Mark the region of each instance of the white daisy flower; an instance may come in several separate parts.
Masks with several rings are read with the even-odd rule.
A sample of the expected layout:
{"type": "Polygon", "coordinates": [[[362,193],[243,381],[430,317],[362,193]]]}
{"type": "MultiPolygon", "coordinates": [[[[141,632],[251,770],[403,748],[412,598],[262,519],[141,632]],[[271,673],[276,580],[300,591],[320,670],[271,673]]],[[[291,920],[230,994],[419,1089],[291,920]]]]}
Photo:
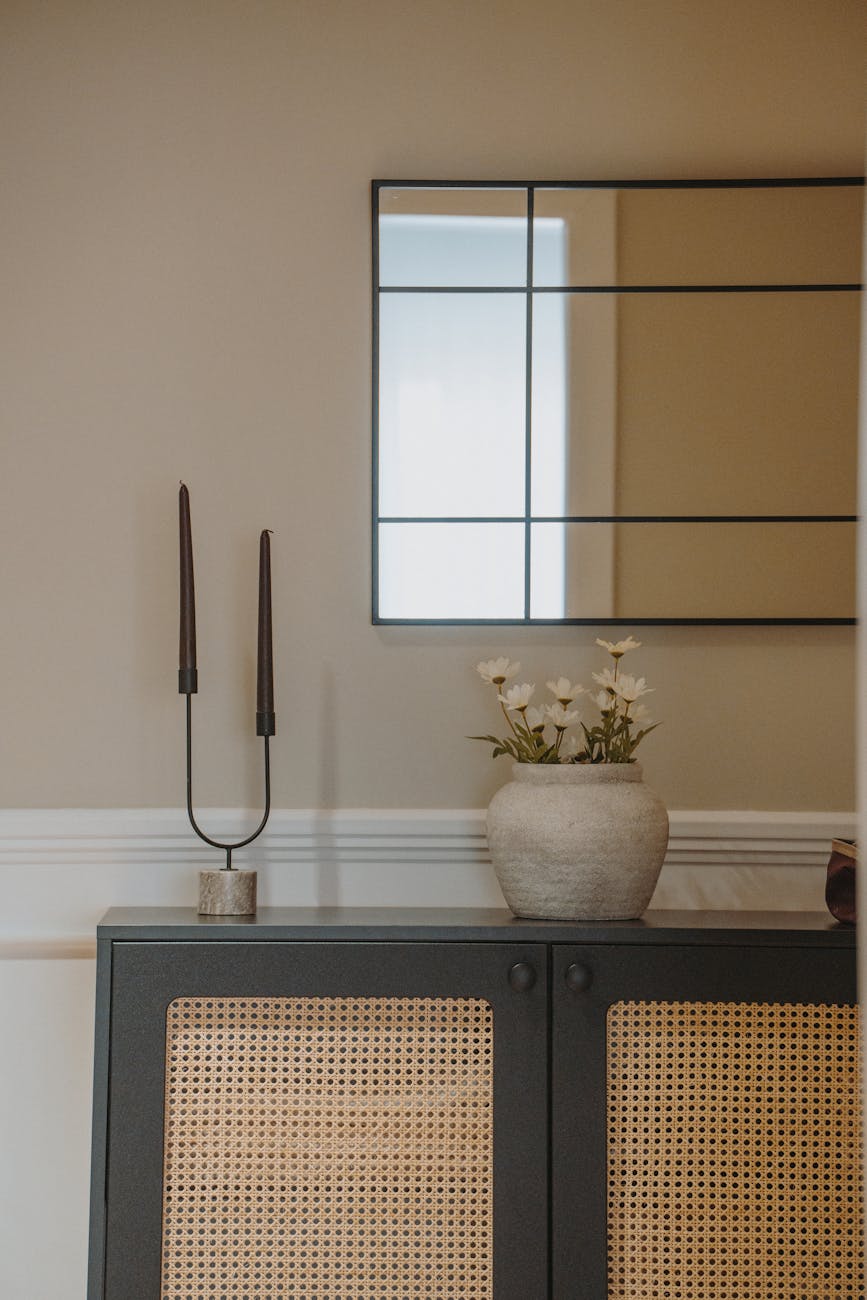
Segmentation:
{"type": "Polygon", "coordinates": [[[522,712],[527,708],[534,692],[535,684],[525,684],[513,686],[506,691],[505,695],[499,694],[497,699],[510,710],[522,712]]]}
{"type": "Polygon", "coordinates": [[[645,677],[636,678],[628,674],[622,674],[612,686],[618,696],[626,703],[631,703],[653,690],[646,685],[645,677]]]}
{"type": "Polygon", "coordinates": [[[584,688],[577,684],[573,684],[567,679],[562,676],[556,680],[546,682],[547,687],[564,708],[583,692],[584,688]]]}
{"type": "Polygon", "coordinates": [[[516,675],[520,671],[521,663],[510,661],[506,656],[478,663],[476,667],[477,671],[487,683],[499,686],[516,675]]]}
{"type": "Polygon", "coordinates": [[[605,667],[601,672],[592,674],[594,680],[606,691],[610,694],[615,692],[618,679],[614,670],[605,667]]]}
{"type": "Polygon", "coordinates": [[[527,708],[524,717],[525,722],[530,731],[535,733],[539,733],[543,732],[546,722],[545,717],[542,710],[531,706],[527,708]]]}
{"type": "Polygon", "coordinates": [[[596,640],[596,644],[604,648],[617,660],[630,650],[640,647],[642,643],[636,640],[630,635],[621,641],[614,643],[598,638],[596,640]]]}
{"type": "Polygon", "coordinates": [[[580,717],[578,710],[566,710],[558,703],[546,706],[545,711],[547,715],[558,731],[563,731],[580,717]]]}
{"type": "Polygon", "coordinates": [[[504,681],[508,681],[512,677],[517,677],[521,669],[520,663],[514,663],[504,655],[499,659],[486,659],[476,665],[476,671],[480,677],[494,686],[502,686],[504,681]]]}
{"type": "Polygon", "coordinates": [[[644,704],[638,703],[632,711],[631,718],[634,723],[648,725],[652,722],[652,718],[648,709],[644,704]]]}
{"type": "Polygon", "coordinates": [[[608,711],[614,707],[615,702],[608,690],[601,690],[591,697],[594,703],[600,711],[608,711]]]}

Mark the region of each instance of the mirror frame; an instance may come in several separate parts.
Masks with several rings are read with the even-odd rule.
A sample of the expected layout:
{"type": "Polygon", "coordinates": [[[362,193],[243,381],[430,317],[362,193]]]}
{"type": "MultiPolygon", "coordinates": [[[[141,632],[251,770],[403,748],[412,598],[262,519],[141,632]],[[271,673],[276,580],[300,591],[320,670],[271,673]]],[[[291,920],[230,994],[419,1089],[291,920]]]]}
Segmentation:
{"type": "MultiPolygon", "coordinates": [[[[476,522],[463,517],[445,518],[426,516],[393,518],[379,513],[379,470],[380,296],[391,288],[380,284],[380,191],[394,189],[426,189],[519,190],[527,192],[528,245],[532,240],[535,190],[732,189],[865,186],[864,176],[747,179],[512,181],[374,179],[371,183],[372,225],[372,624],[388,626],[596,626],[855,625],[857,617],[642,617],[533,617],[530,613],[530,530],[533,517],[527,504],[522,520],[525,530],[525,605],[523,617],[471,618],[382,617],[379,612],[379,527],[385,522],[476,522]]],[[[669,515],[611,516],[591,522],[625,523],[629,522],[752,523],[858,523],[859,515],[669,515]]],[[[750,290],[760,288],[786,291],[819,289],[861,293],[863,285],[858,283],[749,285],[750,290]]],[[[529,283],[512,291],[531,296],[535,288],[529,283]]],[[[584,516],[564,516],[561,522],[584,523],[584,516]]],[[[740,291],[738,286],[705,286],[725,292],[740,291]]],[[[428,285],[411,286],[413,291],[424,292],[428,285]]],[[[391,291],[407,292],[406,285],[391,291]]]]}

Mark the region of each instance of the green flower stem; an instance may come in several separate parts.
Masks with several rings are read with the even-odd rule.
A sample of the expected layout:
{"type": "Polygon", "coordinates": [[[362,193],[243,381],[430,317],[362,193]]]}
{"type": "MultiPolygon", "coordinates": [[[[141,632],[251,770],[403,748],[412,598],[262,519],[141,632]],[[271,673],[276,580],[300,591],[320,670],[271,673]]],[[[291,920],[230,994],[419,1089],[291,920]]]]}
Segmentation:
{"type": "Polygon", "coordinates": [[[531,759],[534,751],[532,743],[528,743],[526,739],[517,728],[505,704],[499,698],[500,691],[498,687],[497,692],[501,709],[511,732],[518,750],[525,758],[531,759]]]}
{"type": "Polygon", "coordinates": [[[505,718],[515,738],[520,742],[521,738],[517,730],[506,706],[502,701],[499,701],[499,690],[498,693],[498,700],[505,718]]]}

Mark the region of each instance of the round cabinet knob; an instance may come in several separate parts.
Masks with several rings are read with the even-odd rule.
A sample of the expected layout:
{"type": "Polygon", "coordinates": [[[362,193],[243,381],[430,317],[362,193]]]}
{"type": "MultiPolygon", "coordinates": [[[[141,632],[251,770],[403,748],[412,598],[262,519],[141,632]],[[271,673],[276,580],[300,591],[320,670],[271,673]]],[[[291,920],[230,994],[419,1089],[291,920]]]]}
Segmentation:
{"type": "Polygon", "coordinates": [[[508,976],[509,983],[513,990],[520,992],[530,991],[536,982],[536,972],[532,965],[526,962],[518,962],[509,969],[508,976]]]}
{"type": "Polygon", "coordinates": [[[582,963],[572,963],[565,972],[565,981],[569,989],[576,992],[586,991],[590,986],[593,978],[591,969],[582,963]]]}

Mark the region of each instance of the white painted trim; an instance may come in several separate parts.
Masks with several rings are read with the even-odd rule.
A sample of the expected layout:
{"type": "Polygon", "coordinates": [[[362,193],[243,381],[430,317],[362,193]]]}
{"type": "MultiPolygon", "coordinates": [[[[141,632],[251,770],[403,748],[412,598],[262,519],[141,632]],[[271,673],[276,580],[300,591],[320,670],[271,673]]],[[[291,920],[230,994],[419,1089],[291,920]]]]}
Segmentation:
{"type": "MultiPolygon", "coordinates": [[[[4,915],[0,923],[0,959],[92,958],[94,925],[109,905],[194,906],[197,868],[215,865],[215,853],[192,836],[184,809],[0,809],[0,894],[4,899],[4,915]]],[[[483,810],[397,809],[283,810],[274,810],[264,839],[236,855],[237,864],[258,868],[260,904],[307,906],[321,904],[503,906],[487,852],[483,810]]],[[[853,812],[757,812],[738,810],[672,811],[670,845],[653,906],[821,909],[825,867],[833,837],[854,837],[856,820],[853,812]]],[[[201,814],[201,823],[216,836],[237,834],[257,816],[237,809],[210,809],[201,814]]]]}
{"type": "MultiPolygon", "coordinates": [[[[237,853],[238,862],[284,860],[320,861],[324,849],[346,860],[365,861],[385,856],[398,861],[488,860],[484,810],[414,809],[370,809],[308,810],[273,810],[265,836],[253,848],[237,853]]],[[[177,864],[180,858],[191,864],[211,863],[215,852],[193,837],[184,809],[75,809],[0,809],[0,870],[17,864],[70,865],[99,861],[177,864]]],[[[775,812],[731,810],[671,811],[669,857],[701,865],[717,861],[717,853],[729,853],[728,861],[767,860],[783,855],[794,855],[793,865],[816,865],[827,859],[829,839],[855,835],[855,812],[775,812]]],[[[207,831],[217,836],[241,833],[257,814],[235,809],[215,808],[196,814],[207,831]]]]}

